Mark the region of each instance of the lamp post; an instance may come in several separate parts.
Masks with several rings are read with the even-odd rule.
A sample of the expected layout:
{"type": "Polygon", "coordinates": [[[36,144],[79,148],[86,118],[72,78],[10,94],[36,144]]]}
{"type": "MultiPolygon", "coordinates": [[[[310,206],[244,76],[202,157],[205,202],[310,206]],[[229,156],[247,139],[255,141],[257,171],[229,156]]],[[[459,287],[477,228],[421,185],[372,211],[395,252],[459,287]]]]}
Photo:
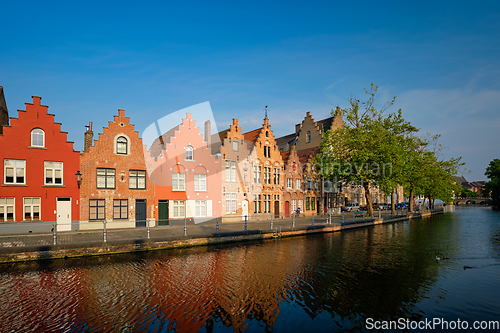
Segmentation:
{"type": "Polygon", "coordinates": [[[82,180],[82,175],[79,170],[78,170],[76,174],[75,174],[78,186],[79,190],[80,188],[80,187],[82,180]]]}

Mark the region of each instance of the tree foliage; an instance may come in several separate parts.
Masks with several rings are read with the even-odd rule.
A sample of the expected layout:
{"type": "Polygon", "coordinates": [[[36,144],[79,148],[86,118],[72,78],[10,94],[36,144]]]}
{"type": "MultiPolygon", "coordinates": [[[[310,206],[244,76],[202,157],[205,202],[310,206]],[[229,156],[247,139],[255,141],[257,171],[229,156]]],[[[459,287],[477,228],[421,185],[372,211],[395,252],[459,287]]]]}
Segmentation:
{"type": "Polygon", "coordinates": [[[486,182],[484,186],[485,191],[489,192],[493,202],[493,206],[500,209],[500,159],[493,159],[489,164],[486,170],[485,174],[491,181],[486,182]]]}

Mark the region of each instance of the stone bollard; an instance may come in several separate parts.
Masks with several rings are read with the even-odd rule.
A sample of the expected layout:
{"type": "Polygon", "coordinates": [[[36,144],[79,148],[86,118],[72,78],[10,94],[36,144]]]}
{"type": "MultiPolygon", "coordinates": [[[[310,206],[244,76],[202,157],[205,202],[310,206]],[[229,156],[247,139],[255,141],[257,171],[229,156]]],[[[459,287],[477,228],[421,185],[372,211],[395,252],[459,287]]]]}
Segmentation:
{"type": "Polygon", "coordinates": [[[217,216],[216,221],[216,234],[219,234],[219,219],[217,216]]]}
{"type": "Polygon", "coordinates": [[[57,245],[57,224],[53,224],[53,230],[52,228],[53,234],[53,245],[57,245]]]}
{"type": "Polygon", "coordinates": [[[103,242],[107,242],[107,232],[106,225],[107,223],[105,219],[103,222],[103,242]]]}
{"type": "Polygon", "coordinates": [[[246,233],[247,229],[247,215],[245,215],[245,219],[244,230],[246,233]]]}
{"type": "Polygon", "coordinates": [[[184,236],[187,236],[187,219],[185,216],[184,220],[185,224],[184,222],[184,236]]]}
{"type": "Polygon", "coordinates": [[[147,224],[147,239],[150,239],[150,223],[149,219],[146,220],[147,224]]]}
{"type": "Polygon", "coordinates": [[[344,216],[345,212],[343,210],[342,212],[342,220],[341,222],[343,225],[344,221],[344,216]]]}
{"type": "Polygon", "coordinates": [[[271,221],[270,228],[273,229],[273,213],[271,216],[271,221]]]}
{"type": "Polygon", "coordinates": [[[295,226],[295,216],[296,215],[292,214],[292,228],[296,227],[295,226]]]}
{"type": "Polygon", "coordinates": [[[314,211],[312,214],[312,226],[314,226],[314,211]]]}

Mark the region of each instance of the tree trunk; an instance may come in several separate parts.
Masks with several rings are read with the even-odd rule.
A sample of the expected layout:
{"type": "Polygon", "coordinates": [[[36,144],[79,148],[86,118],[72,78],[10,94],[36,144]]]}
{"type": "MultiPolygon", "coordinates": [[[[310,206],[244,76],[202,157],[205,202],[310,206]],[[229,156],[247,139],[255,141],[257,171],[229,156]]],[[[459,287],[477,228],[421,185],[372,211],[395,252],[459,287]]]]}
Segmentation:
{"type": "Polygon", "coordinates": [[[413,212],[414,210],[414,202],[413,197],[414,191],[414,187],[413,183],[410,183],[409,201],[409,208],[410,212],[413,212]]]}
{"type": "Polygon", "coordinates": [[[363,181],[363,185],[365,192],[366,203],[367,210],[367,214],[368,216],[372,216],[372,199],[370,193],[369,183],[365,181],[364,183],[363,181]]]}
{"type": "Polygon", "coordinates": [[[395,200],[394,189],[391,194],[391,203],[392,215],[395,215],[396,214],[395,207],[395,200]]]}

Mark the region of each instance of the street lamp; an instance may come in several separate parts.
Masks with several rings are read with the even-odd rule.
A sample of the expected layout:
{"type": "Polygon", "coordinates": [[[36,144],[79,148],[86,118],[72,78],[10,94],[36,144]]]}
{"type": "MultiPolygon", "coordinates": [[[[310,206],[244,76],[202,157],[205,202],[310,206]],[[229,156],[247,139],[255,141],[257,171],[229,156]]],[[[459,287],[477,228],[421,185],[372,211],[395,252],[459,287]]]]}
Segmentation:
{"type": "Polygon", "coordinates": [[[75,174],[78,186],[79,190],[80,188],[80,187],[82,180],[82,175],[79,170],[78,170],[76,174],[75,174]]]}

